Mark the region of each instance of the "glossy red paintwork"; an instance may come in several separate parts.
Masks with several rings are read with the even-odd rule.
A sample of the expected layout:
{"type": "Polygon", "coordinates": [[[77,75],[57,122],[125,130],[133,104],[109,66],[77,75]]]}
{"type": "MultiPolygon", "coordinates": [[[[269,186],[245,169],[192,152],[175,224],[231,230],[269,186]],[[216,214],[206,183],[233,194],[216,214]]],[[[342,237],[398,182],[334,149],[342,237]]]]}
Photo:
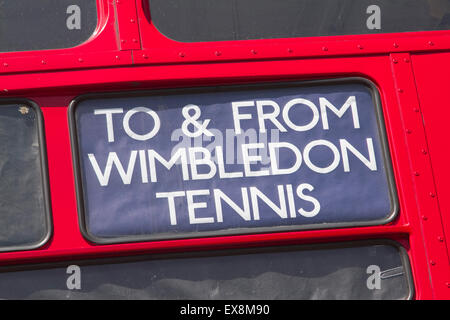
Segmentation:
{"type": "Polygon", "coordinates": [[[143,0],[98,0],[99,12],[99,25],[95,33],[86,43],[74,48],[34,52],[0,53],[0,97],[26,97],[35,101],[43,109],[49,172],[53,227],[53,233],[49,242],[37,250],[0,253],[0,264],[18,264],[80,258],[112,256],[156,252],[203,250],[222,248],[340,241],[352,239],[389,238],[399,241],[407,250],[411,263],[415,286],[415,299],[450,299],[450,269],[448,243],[450,239],[450,174],[447,169],[448,141],[448,126],[446,122],[450,113],[450,31],[406,33],[400,34],[241,41],[235,42],[181,43],[165,38],[152,24],[143,0]],[[67,110],[69,102],[78,95],[90,92],[121,91],[157,88],[203,86],[209,85],[337,78],[357,76],[369,79],[375,83],[380,93],[401,212],[393,223],[381,226],[234,236],[110,245],[92,245],[84,239],[79,231],[67,110]]]}

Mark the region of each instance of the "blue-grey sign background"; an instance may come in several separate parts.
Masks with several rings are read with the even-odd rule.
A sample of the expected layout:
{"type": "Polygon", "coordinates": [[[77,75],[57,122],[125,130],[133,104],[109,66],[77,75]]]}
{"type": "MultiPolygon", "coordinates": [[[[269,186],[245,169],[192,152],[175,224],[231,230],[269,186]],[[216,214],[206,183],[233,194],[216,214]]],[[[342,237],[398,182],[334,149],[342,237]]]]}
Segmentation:
{"type": "MultiPolygon", "coordinates": [[[[77,133],[78,147],[86,229],[90,235],[101,238],[128,236],[156,236],[167,237],[181,235],[196,236],[206,232],[250,228],[242,232],[251,232],[255,228],[283,226],[314,226],[326,228],[328,224],[345,223],[349,224],[382,220],[391,217],[393,209],[388,177],[371,89],[364,84],[351,83],[314,86],[293,86],[258,89],[197,92],[172,92],[168,94],[83,99],[76,104],[74,111],[77,133]],[[231,102],[240,101],[273,100],[282,107],[291,99],[304,97],[319,107],[319,97],[324,97],[339,109],[352,94],[356,97],[360,125],[360,129],[355,129],[350,108],[340,119],[332,112],[328,111],[329,129],[324,131],[321,120],[311,131],[297,132],[290,129],[286,132],[279,132],[279,141],[293,143],[301,152],[307,143],[314,140],[323,139],[330,141],[339,149],[339,139],[345,139],[368,158],[366,139],[373,138],[377,167],[377,171],[371,171],[353,155],[349,152],[350,172],[344,172],[342,157],[338,167],[332,172],[325,174],[313,172],[303,162],[299,170],[289,175],[219,179],[218,173],[210,180],[183,181],[180,166],[174,167],[169,171],[161,165],[157,165],[158,183],[142,183],[138,158],[130,185],[124,185],[116,169],[112,169],[108,186],[101,186],[88,158],[89,153],[93,153],[103,172],[109,152],[116,152],[124,168],[127,168],[131,150],[143,150],[154,149],[167,160],[171,157],[172,150],[180,141],[170,141],[173,131],[179,129],[185,119],[182,115],[182,107],[188,104],[198,105],[201,109],[200,121],[211,118],[208,128],[220,130],[225,138],[225,130],[234,128],[231,102]],[[186,197],[176,197],[177,226],[170,223],[167,198],[156,199],[155,194],[161,192],[207,189],[211,192],[210,196],[197,196],[195,202],[207,202],[207,209],[195,209],[196,217],[216,217],[214,199],[211,191],[217,187],[242,208],[241,188],[255,186],[276,204],[279,204],[277,186],[291,184],[294,189],[301,183],[311,184],[315,190],[305,193],[319,200],[321,207],[320,212],[314,217],[304,217],[299,214],[294,218],[282,219],[260,200],[260,220],[244,221],[228,204],[223,203],[223,223],[189,224],[186,197]],[[146,141],[138,141],[131,138],[123,131],[122,120],[125,112],[136,107],[146,107],[156,111],[161,121],[161,128],[156,136],[146,141]],[[94,109],[123,108],[124,114],[113,115],[115,142],[108,142],[105,115],[94,115],[94,109]]],[[[154,126],[150,116],[138,112],[131,118],[130,126],[136,133],[145,134],[154,126]]],[[[311,161],[318,166],[328,166],[331,162],[331,151],[317,147],[310,153],[311,161]]],[[[310,122],[312,112],[307,108],[294,108],[289,113],[292,122],[300,125],[310,122]]],[[[241,112],[252,113],[253,120],[241,120],[242,130],[253,129],[258,130],[256,108],[246,107],[241,112]]],[[[280,158],[280,168],[290,167],[295,161],[292,153],[287,151],[280,158]]],[[[296,209],[312,210],[312,204],[295,196],[296,209]]],[[[225,164],[226,172],[243,171],[243,164],[225,164]]],[[[254,164],[252,170],[269,167],[268,165],[254,164]]],[[[276,129],[270,121],[266,121],[267,130],[276,129]]],[[[207,146],[212,141],[205,141],[203,147],[207,146]]],[[[287,128],[280,115],[278,119],[287,128]]]]}

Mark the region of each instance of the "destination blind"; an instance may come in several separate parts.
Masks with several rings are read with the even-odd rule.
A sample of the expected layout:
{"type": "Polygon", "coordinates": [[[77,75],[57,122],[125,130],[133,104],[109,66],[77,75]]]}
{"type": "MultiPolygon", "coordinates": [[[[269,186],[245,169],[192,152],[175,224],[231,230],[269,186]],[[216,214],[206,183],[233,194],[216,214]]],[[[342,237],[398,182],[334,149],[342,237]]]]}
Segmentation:
{"type": "Polygon", "coordinates": [[[78,167],[79,204],[82,225],[86,235],[94,241],[105,242],[129,240],[164,239],[231,234],[353,226],[385,223],[395,216],[396,201],[380,109],[374,88],[364,81],[349,80],[308,84],[285,84],[224,88],[213,88],[144,93],[140,94],[85,97],[77,100],[71,106],[73,135],[78,167]]]}

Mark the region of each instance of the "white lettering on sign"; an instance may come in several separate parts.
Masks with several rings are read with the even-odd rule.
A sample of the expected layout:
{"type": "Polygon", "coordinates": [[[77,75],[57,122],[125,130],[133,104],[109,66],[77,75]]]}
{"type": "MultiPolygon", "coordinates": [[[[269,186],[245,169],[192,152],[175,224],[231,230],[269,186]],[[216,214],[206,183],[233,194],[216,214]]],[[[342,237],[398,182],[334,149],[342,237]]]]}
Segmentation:
{"type": "MultiPolygon", "coordinates": [[[[242,133],[241,124],[242,120],[252,120],[252,114],[240,109],[256,106],[258,119],[259,129],[260,132],[266,132],[266,128],[265,124],[268,120],[282,132],[287,132],[286,126],[295,131],[301,132],[310,130],[316,126],[320,118],[319,113],[319,109],[314,103],[309,100],[301,98],[296,98],[287,102],[282,109],[282,114],[281,118],[284,122],[285,126],[279,121],[278,117],[280,113],[280,106],[275,102],[270,100],[258,101],[250,101],[232,102],[232,108],[234,123],[236,134],[242,133]],[[297,109],[295,108],[305,109],[312,112],[312,116],[306,124],[299,125],[294,123],[291,118],[290,113],[291,109],[297,109]],[[273,111],[270,113],[264,113],[263,106],[271,106],[273,111]]],[[[336,115],[341,118],[349,108],[352,114],[353,122],[355,129],[359,128],[359,122],[358,113],[355,96],[350,96],[340,109],[336,108],[333,104],[323,97],[319,98],[320,106],[320,113],[322,117],[322,123],[325,130],[329,129],[327,110],[331,110],[336,115]]]]}
{"type": "MultiPolygon", "coordinates": [[[[152,110],[148,108],[142,107],[137,107],[128,111],[123,118],[123,128],[127,135],[135,140],[143,141],[148,140],[154,137],[158,132],[160,128],[160,120],[158,115],[152,110]],[[130,126],[130,120],[132,116],[139,112],[143,112],[147,114],[152,118],[153,122],[153,127],[148,133],[144,134],[138,134],[133,131],[130,126]]],[[[123,108],[114,108],[112,109],[99,109],[94,110],[94,115],[105,115],[106,121],[106,126],[108,138],[108,142],[114,142],[114,128],[112,114],[119,114],[123,113],[123,108]]]]}
{"type": "MultiPolygon", "coordinates": [[[[325,97],[319,97],[316,102],[302,98],[293,98],[282,104],[269,99],[237,101],[229,103],[233,134],[226,133],[225,140],[238,141],[237,150],[241,158],[235,155],[235,144],[230,150],[224,144],[223,132],[211,127],[213,120],[202,117],[202,108],[193,104],[186,104],[182,110],[182,119],[180,138],[189,137],[201,140],[199,144],[179,144],[169,156],[151,148],[139,148],[120,155],[113,151],[101,155],[88,152],[87,158],[101,187],[108,187],[115,175],[114,182],[129,185],[133,183],[154,184],[163,183],[165,176],[172,173],[181,177],[183,182],[219,179],[241,179],[246,182],[233,195],[217,187],[216,183],[212,183],[210,188],[185,190],[178,187],[154,193],[153,197],[164,201],[171,226],[178,225],[181,214],[192,224],[225,223],[230,217],[224,215],[224,208],[243,221],[258,221],[268,212],[278,219],[312,218],[320,213],[321,205],[313,185],[304,181],[275,185],[270,193],[253,184],[251,178],[289,175],[304,171],[321,175],[331,174],[338,170],[348,174],[356,164],[359,170],[378,171],[373,137],[365,137],[356,143],[345,137],[338,137],[334,142],[326,139],[327,135],[322,135],[318,139],[295,143],[279,141],[280,134],[289,131],[299,134],[316,128],[328,134],[345,120],[347,130],[361,130],[361,125],[356,96],[350,95],[339,105],[325,97]],[[202,145],[203,138],[214,140],[207,148],[202,145]],[[182,201],[187,212],[180,212],[182,201]],[[233,164],[233,169],[227,168],[226,164],[233,164]],[[265,141],[256,138],[265,135],[265,141]],[[248,128],[253,123],[257,128],[248,128]],[[270,130],[272,139],[267,139],[270,130]]],[[[157,137],[163,125],[156,111],[140,105],[125,112],[123,108],[94,109],[93,115],[104,118],[105,136],[108,143],[117,143],[116,138],[120,136],[123,142],[124,134],[117,134],[118,129],[131,139],[144,142],[157,137]],[[139,117],[140,131],[133,124],[133,117],[139,117]],[[146,127],[142,133],[142,123],[146,127]]]]}
{"type": "Polygon", "coordinates": [[[227,205],[244,221],[253,221],[260,220],[260,208],[262,204],[281,219],[296,218],[297,214],[306,217],[313,217],[319,213],[320,209],[320,205],[319,201],[308,193],[314,190],[314,187],[306,183],[296,186],[296,196],[305,202],[306,207],[313,208],[308,210],[302,207],[298,208],[295,207],[293,189],[292,185],[278,185],[276,188],[278,195],[276,199],[271,199],[255,186],[241,188],[241,198],[237,201],[232,199],[220,189],[204,189],[184,191],[162,192],[156,193],[156,198],[166,198],[168,204],[170,220],[171,225],[177,225],[177,217],[180,213],[176,211],[175,198],[184,198],[188,209],[189,220],[190,224],[221,223],[226,219],[223,215],[223,206],[227,205]],[[202,217],[197,216],[198,209],[207,209],[202,212],[215,212],[214,216],[202,217]],[[208,203],[206,200],[212,195],[215,208],[208,208],[208,203]],[[195,201],[194,197],[201,199],[195,201]]]}
{"type": "Polygon", "coordinates": [[[253,177],[292,174],[299,170],[310,170],[316,173],[327,174],[341,166],[346,173],[351,171],[349,154],[351,154],[371,171],[377,171],[377,166],[372,138],[366,138],[366,150],[360,151],[345,139],[341,139],[338,147],[328,140],[314,140],[307,144],[303,150],[290,143],[269,143],[268,147],[271,166],[260,170],[251,169],[253,165],[261,161],[261,156],[257,155],[250,156],[250,150],[266,148],[262,143],[242,144],[242,148],[244,156],[243,171],[225,172],[222,147],[215,147],[216,162],[211,160],[211,153],[207,148],[197,147],[186,149],[181,147],[168,161],[154,149],[145,150],[131,150],[128,158],[120,160],[114,151],[109,153],[103,170],[100,166],[95,155],[90,153],[88,157],[101,186],[107,186],[113,168],[118,172],[124,184],[130,184],[137,166],[140,166],[139,170],[143,184],[150,178],[150,182],[159,182],[156,168],[164,167],[169,171],[179,166],[175,163],[179,162],[183,180],[207,180],[217,177],[221,179],[227,179],[243,177],[253,177]],[[289,168],[278,168],[278,159],[285,153],[295,154],[295,163],[289,168]],[[309,156],[314,152],[320,154],[322,159],[329,159],[329,164],[322,167],[314,163],[309,156]],[[276,149],[280,150],[277,157],[276,149]],[[140,161],[136,161],[139,154],[140,161]],[[321,148],[319,151],[315,150],[321,148]]]}

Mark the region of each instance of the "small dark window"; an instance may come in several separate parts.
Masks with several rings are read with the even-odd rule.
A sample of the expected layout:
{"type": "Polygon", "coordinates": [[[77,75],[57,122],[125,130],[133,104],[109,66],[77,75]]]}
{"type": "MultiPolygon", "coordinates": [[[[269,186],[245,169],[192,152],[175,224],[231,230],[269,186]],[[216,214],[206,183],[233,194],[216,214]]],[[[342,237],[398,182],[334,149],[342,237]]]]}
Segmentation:
{"type": "Polygon", "coordinates": [[[80,220],[83,233],[89,240],[99,243],[187,238],[223,235],[384,224],[392,220],[397,212],[397,203],[378,93],[371,83],[359,78],[297,83],[281,83],[139,92],[134,94],[122,93],[79,97],[72,104],[70,113],[72,128],[73,147],[75,152],[80,220]],[[203,136],[195,135],[197,128],[192,124],[198,115],[207,128],[203,136]],[[266,114],[272,114],[269,121],[260,121],[266,114]]]}
{"type": "Polygon", "coordinates": [[[97,24],[97,9],[95,0],[16,0],[0,0],[0,52],[26,51],[37,50],[67,48],[76,46],[87,40],[93,33],[97,24]]]}
{"type": "Polygon", "coordinates": [[[37,266],[27,270],[9,269],[0,274],[0,298],[5,299],[190,299],[213,300],[259,299],[263,300],[332,299],[407,299],[413,296],[413,287],[408,260],[403,249],[391,244],[373,242],[362,244],[355,243],[343,245],[288,248],[242,250],[230,252],[209,252],[202,256],[184,255],[173,257],[143,257],[138,261],[113,261],[65,262],[47,269],[37,266]]]}
{"type": "Polygon", "coordinates": [[[45,174],[45,161],[43,157],[41,122],[38,109],[29,103],[0,104],[0,245],[0,251],[8,251],[33,248],[40,245],[48,238],[50,231],[49,213],[45,174]]]}
{"type": "Polygon", "coordinates": [[[190,42],[236,40],[304,37],[403,32],[416,31],[445,30],[450,29],[450,0],[289,0],[231,0],[227,1],[217,0],[149,0],[151,18],[156,27],[166,36],[177,41],[190,42]]]}

